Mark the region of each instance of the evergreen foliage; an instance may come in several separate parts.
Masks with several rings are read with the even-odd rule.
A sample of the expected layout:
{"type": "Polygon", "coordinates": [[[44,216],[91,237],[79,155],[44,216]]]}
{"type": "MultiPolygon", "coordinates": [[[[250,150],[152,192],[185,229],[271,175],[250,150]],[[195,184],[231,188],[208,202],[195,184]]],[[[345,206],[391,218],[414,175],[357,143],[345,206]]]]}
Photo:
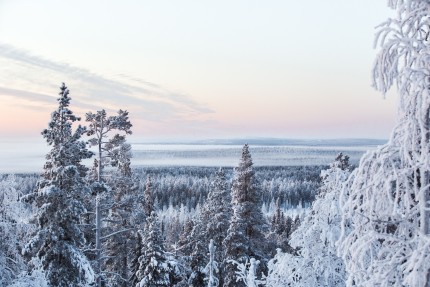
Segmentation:
{"type": "Polygon", "coordinates": [[[124,143],[119,147],[117,158],[118,162],[116,171],[112,172],[107,184],[112,187],[112,191],[113,199],[111,199],[112,205],[108,215],[105,220],[106,224],[105,232],[107,237],[103,245],[107,258],[105,262],[105,271],[109,286],[128,286],[128,280],[130,276],[129,267],[129,261],[132,261],[136,255],[130,252],[132,244],[135,244],[131,235],[135,234],[132,229],[133,229],[131,221],[133,209],[133,196],[137,188],[133,180],[130,166],[131,152],[131,145],[124,143]]]}
{"type": "MultiPolygon", "coordinates": [[[[248,262],[250,258],[254,258],[264,263],[267,258],[267,249],[264,234],[266,228],[266,224],[261,211],[261,193],[255,180],[252,160],[248,145],[244,145],[242,152],[242,156],[239,165],[235,170],[235,175],[232,187],[232,203],[233,213],[224,243],[225,247],[225,260],[234,260],[240,263],[248,262]]],[[[227,261],[225,269],[224,286],[243,286],[244,283],[236,283],[235,266],[227,261]]]]}
{"type": "Polygon", "coordinates": [[[119,110],[117,116],[108,116],[105,110],[101,110],[94,113],[90,112],[86,114],[86,120],[89,124],[86,134],[91,137],[89,140],[90,146],[97,146],[97,157],[94,161],[93,171],[91,172],[93,185],[92,186],[93,192],[96,196],[95,201],[95,268],[97,276],[97,286],[100,287],[102,283],[103,274],[109,274],[110,280],[114,280],[117,284],[118,280],[124,283],[127,278],[128,252],[127,240],[118,235],[110,236],[119,232],[119,228],[124,228],[128,227],[128,217],[126,209],[130,204],[125,203],[128,193],[132,191],[130,160],[131,156],[131,149],[130,145],[126,143],[126,135],[132,134],[131,127],[127,111],[119,110]],[[106,272],[102,271],[104,261],[102,255],[111,254],[121,250],[121,265],[111,260],[106,262],[107,266],[106,272]],[[111,223],[105,232],[110,232],[102,238],[102,221],[106,221],[103,211],[108,209],[109,213],[107,221],[111,223]],[[119,177],[109,178],[103,170],[107,167],[116,167],[119,177]],[[112,204],[112,193],[116,193],[115,199],[117,202],[112,204]],[[109,238],[108,242],[103,245],[102,241],[103,238],[109,238]],[[119,202],[118,199],[124,199],[124,202],[119,202]]]}
{"type": "MultiPolygon", "coordinates": [[[[186,241],[188,245],[187,249],[191,250],[189,264],[192,271],[188,282],[190,286],[204,286],[206,275],[205,267],[209,259],[206,250],[212,239],[216,245],[221,247],[215,252],[214,257],[217,262],[224,262],[224,250],[222,246],[223,242],[227,235],[231,213],[231,198],[230,193],[227,188],[227,183],[224,170],[221,168],[217,172],[214,181],[212,182],[211,189],[206,200],[203,205],[200,212],[195,220],[193,227],[190,234],[190,240],[186,241]]],[[[219,279],[219,284],[223,284],[223,280],[219,279]]],[[[221,264],[220,270],[224,267],[221,264]]],[[[222,276],[222,272],[218,273],[222,276]]]]}
{"type": "Polygon", "coordinates": [[[47,154],[42,177],[37,184],[37,190],[26,198],[37,206],[36,219],[37,231],[25,248],[25,254],[39,258],[47,279],[51,286],[91,286],[94,282],[94,273],[87,259],[78,248],[85,243],[83,234],[79,227],[80,217],[85,213],[85,209],[80,200],[83,194],[88,191],[84,179],[87,169],[81,164],[81,160],[91,157],[92,153],[88,151],[84,142],[79,139],[87,131],[79,125],[74,132],[71,125],[79,120],[69,108],[70,100],[69,91],[63,82],[58,100],[59,105],[57,110],[52,113],[48,128],[41,133],[51,147],[51,151],[47,154]]]}
{"type": "Polygon", "coordinates": [[[159,223],[156,213],[154,212],[146,219],[145,230],[142,236],[142,254],[139,258],[139,268],[137,275],[140,281],[136,286],[138,287],[167,286],[172,286],[172,269],[166,256],[165,253],[160,230],[159,223]]]}
{"type": "Polygon", "coordinates": [[[340,192],[344,187],[350,173],[350,167],[347,155],[340,153],[328,169],[321,172],[321,176],[323,182],[316,200],[314,202],[310,211],[306,216],[299,227],[292,233],[290,243],[294,247],[294,252],[286,253],[282,253],[279,249],[276,255],[269,264],[269,271],[267,282],[268,286],[325,286],[329,287],[334,286],[345,286],[346,273],[344,264],[342,259],[337,256],[337,248],[336,244],[340,236],[341,230],[341,211],[339,205],[340,192]]]}
{"type": "Polygon", "coordinates": [[[179,273],[177,265],[165,252],[163,240],[160,228],[160,223],[157,215],[153,210],[153,192],[150,178],[149,176],[146,183],[144,209],[145,212],[152,212],[146,217],[145,222],[144,231],[140,230],[142,241],[140,245],[142,248],[138,260],[139,266],[134,276],[138,283],[134,286],[139,287],[172,286],[179,281],[177,274],[179,273]]]}

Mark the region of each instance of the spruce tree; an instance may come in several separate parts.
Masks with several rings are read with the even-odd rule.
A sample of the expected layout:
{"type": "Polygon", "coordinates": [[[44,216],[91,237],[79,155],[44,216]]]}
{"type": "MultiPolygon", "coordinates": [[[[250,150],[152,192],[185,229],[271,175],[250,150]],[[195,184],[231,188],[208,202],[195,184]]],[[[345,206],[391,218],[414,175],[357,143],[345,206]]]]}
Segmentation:
{"type": "Polygon", "coordinates": [[[137,285],[140,281],[137,275],[138,275],[139,265],[139,259],[142,255],[142,248],[143,250],[142,242],[142,230],[137,230],[135,236],[134,234],[135,240],[133,241],[134,245],[132,248],[132,257],[130,261],[130,273],[131,275],[129,280],[130,286],[137,286],[137,285]]]}
{"type": "Polygon", "coordinates": [[[224,169],[220,168],[216,175],[215,179],[212,184],[208,197],[201,212],[206,221],[206,239],[205,243],[209,244],[211,239],[213,240],[216,247],[214,255],[214,259],[218,264],[218,270],[219,285],[222,286],[223,282],[223,276],[225,247],[224,247],[223,242],[227,235],[227,231],[229,227],[232,212],[231,205],[231,195],[228,186],[224,169]]]}
{"type": "MultiPolygon", "coordinates": [[[[209,259],[207,255],[207,247],[210,243],[210,239],[214,241],[215,246],[218,246],[214,254],[214,259],[218,262],[224,262],[224,253],[223,242],[227,235],[227,231],[229,226],[229,221],[231,217],[231,198],[229,190],[227,188],[227,183],[224,170],[221,168],[217,172],[214,181],[212,182],[210,191],[206,200],[203,205],[199,214],[195,220],[192,230],[189,234],[188,247],[183,250],[189,250],[189,264],[192,271],[189,280],[189,286],[202,286],[207,275],[204,270],[209,259]]],[[[220,264],[219,281],[221,285],[223,284],[222,275],[223,264],[220,264]]]]}
{"type": "Polygon", "coordinates": [[[189,218],[187,218],[184,223],[181,234],[180,234],[178,242],[178,250],[180,255],[185,258],[185,257],[189,257],[192,251],[192,240],[190,234],[192,233],[195,224],[194,221],[189,218]]]}
{"type": "Polygon", "coordinates": [[[138,280],[136,287],[170,286],[174,284],[176,280],[175,275],[176,271],[165,252],[164,245],[160,228],[160,223],[157,215],[153,210],[153,202],[152,187],[150,179],[148,177],[147,186],[145,193],[146,200],[144,210],[151,214],[146,217],[144,231],[140,230],[142,240],[141,247],[142,245],[141,255],[138,259],[139,267],[135,275],[138,280]]]}
{"type": "Polygon", "coordinates": [[[131,235],[131,239],[132,251],[130,254],[130,274],[131,276],[129,281],[131,286],[136,286],[140,281],[137,275],[140,267],[139,259],[142,255],[143,246],[142,244],[143,240],[142,235],[144,234],[144,230],[146,219],[150,217],[154,208],[154,204],[152,190],[153,190],[152,181],[149,175],[146,180],[145,186],[145,190],[143,191],[143,195],[139,194],[135,199],[135,210],[133,218],[133,231],[131,235]]]}
{"type": "Polygon", "coordinates": [[[172,286],[172,275],[171,277],[172,270],[165,254],[164,246],[159,225],[160,225],[158,218],[154,211],[146,220],[145,229],[142,236],[142,254],[139,258],[139,269],[136,276],[139,278],[139,282],[136,286],[140,287],[159,286],[172,286]]]}
{"type": "Polygon", "coordinates": [[[234,260],[240,263],[249,262],[250,258],[254,258],[260,261],[264,265],[267,259],[267,249],[265,241],[264,232],[267,227],[261,211],[261,194],[254,175],[253,164],[247,143],[243,148],[241,160],[238,167],[236,168],[232,187],[232,203],[233,213],[224,243],[225,247],[225,259],[227,263],[225,269],[224,282],[224,286],[244,286],[244,282],[236,282],[236,267],[228,260],[234,260]]]}
{"type": "Polygon", "coordinates": [[[95,279],[94,273],[87,259],[78,248],[86,242],[79,227],[80,218],[85,209],[80,199],[84,192],[88,191],[84,179],[87,169],[81,164],[81,160],[91,157],[92,153],[87,150],[85,142],[80,140],[86,129],[80,126],[73,132],[73,123],[80,120],[69,108],[70,100],[69,91],[63,82],[58,100],[59,105],[57,110],[52,113],[48,128],[41,133],[52,150],[47,154],[42,177],[37,184],[37,190],[28,196],[28,200],[34,202],[37,207],[36,217],[37,231],[32,240],[26,245],[25,253],[39,258],[48,281],[51,286],[89,286],[93,284],[95,279]]]}

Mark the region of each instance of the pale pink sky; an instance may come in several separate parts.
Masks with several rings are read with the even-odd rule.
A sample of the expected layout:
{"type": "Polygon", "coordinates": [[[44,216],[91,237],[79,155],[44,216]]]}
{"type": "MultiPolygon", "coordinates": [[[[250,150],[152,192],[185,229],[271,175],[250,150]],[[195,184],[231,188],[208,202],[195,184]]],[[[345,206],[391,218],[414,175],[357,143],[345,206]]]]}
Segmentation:
{"type": "Polygon", "coordinates": [[[88,111],[104,108],[112,112],[120,108],[129,110],[136,138],[142,137],[146,139],[171,138],[280,137],[295,138],[388,138],[394,124],[397,98],[394,92],[385,99],[371,88],[371,68],[376,52],[372,49],[374,27],[392,14],[383,1],[366,0],[290,1],[273,0],[265,1],[250,0],[228,1],[164,1],[74,1],[63,7],[64,2],[49,0],[33,1],[0,1],[0,131],[3,135],[26,136],[38,136],[49,120],[50,113],[55,107],[59,84],[63,81],[70,87],[73,111],[82,116],[88,111]]]}

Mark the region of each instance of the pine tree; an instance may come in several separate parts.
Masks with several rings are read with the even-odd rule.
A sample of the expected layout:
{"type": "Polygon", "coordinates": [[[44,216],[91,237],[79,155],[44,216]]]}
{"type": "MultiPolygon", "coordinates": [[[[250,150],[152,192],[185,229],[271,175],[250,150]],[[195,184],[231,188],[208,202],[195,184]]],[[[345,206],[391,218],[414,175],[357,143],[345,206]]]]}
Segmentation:
{"type": "Polygon", "coordinates": [[[131,278],[135,278],[133,281],[137,279],[136,287],[169,286],[173,286],[177,281],[177,275],[178,271],[174,263],[167,255],[164,248],[164,244],[157,214],[154,210],[154,206],[152,185],[150,177],[148,177],[144,194],[145,199],[143,209],[146,216],[144,230],[138,230],[142,239],[140,246],[142,247],[138,261],[139,265],[138,268],[131,278]]]}
{"type": "MultiPolygon", "coordinates": [[[[224,169],[220,168],[212,184],[211,189],[198,217],[196,219],[192,230],[190,234],[191,239],[188,243],[191,251],[190,258],[190,266],[192,270],[189,281],[190,286],[202,286],[207,275],[204,271],[205,265],[209,259],[206,254],[206,250],[211,240],[214,240],[214,244],[221,247],[214,254],[216,262],[224,262],[224,255],[223,242],[227,235],[227,231],[229,226],[229,221],[231,217],[231,197],[227,187],[224,169]]],[[[221,279],[219,284],[223,284],[223,280],[221,279]]],[[[222,277],[222,272],[220,272],[220,278],[222,277]]],[[[220,270],[224,267],[221,264],[220,270]]]]}
{"type": "MultiPolygon", "coordinates": [[[[265,242],[264,232],[266,228],[266,224],[261,211],[261,195],[256,182],[251,155],[247,144],[243,147],[241,160],[238,167],[235,170],[235,175],[232,187],[232,201],[233,213],[224,243],[225,247],[225,260],[234,260],[240,263],[249,262],[251,257],[265,264],[267,257],[267,249],[265,242]]],[[[224,278],[224,286],[244,286],[243,283],[236,282],[235,266],[229,262],[226,266],[224,278]]]]}
{"type": "Polygon", "coordinates": [[[146,188],[144,192],[144,196],[143,209],[145,217],[147,217],[151,216],[152,212],[155,211],[154,206],[153,193],[152,195],[153,190],[153,186],[152,184],[151,177],[148,177],[146,183],[146,188]]]}
{"type": "Polygon", "coordinates": [[[129,281],[131,286],[136,286],[140,281],[137,275],[139,268],[139,259],[142,255],[143,246],[142,245],[143,237],[142,239],[142,234],[144,234],[144,228],[146,219],[151,215],[154,210],[154,202],[152,193],[153,189],[152,181],[149,175],[146,180],[145,186],[145,190],[143,191],[143,195],[140,195],[136,198],[134,198],[135,202],[134,206],[135,210],[133,218],[133,223],[134,229],[132,235],[132,239],[130,244],[132,244],[132,251],[130,254],[130,272],[131,276],[129,281]]]}
{"type": "Polygon", "coordinates": [[[80,200],[82,193],[88,191],[84,181],[87,169],[81,164],[81,160],[91,157],[92,153],[87,150],[85,142],[79,140],[86,131],[84,127],[78,126],[76,130],[72,131],[72,124],[80,119],[73,114],[69,107],[70,102],[69,91],[63,82],[58,98],[59,106],[51,115],[50,126],[41,133],[51,147],[51,151],[47,155],[42,178],[37,184],[37,190],[25,199],[35,203],[38,209],[36,214],[37,224],[37,232],[31,241],[26,245],[25,253],[40,259],[42,267],[51,286],[89,286],[95,282],[94,273],[88,261],[79,249],[84,243],[84,237],[79,227],[80,217],[86,211],[80,200]]]}
{"type": "Polygon", "coordinates": [[[169,263],[165,254],[164,246],[159,226],[158,218],[155,212],[151,212],[153,213],[146,219],[145,230],[142,236],[142,254],[139,258],[139,268],[137,275],[140,281],[136,286],[139,287],[166,286],[172,286],[172,268],[169,263]]]}
{"type": "Polygon", "coordinates": [[[271,220],[272,227],[272,231],[270,235],[271,239],[270,241],[274,243],[277,248],[281,248],[283,251],[293,253],[294,249],[290,246],[289,242],[292,231],[292,219],[284,214],[281,208],[281,201],[278,196],[275,203],[276,208],[271,220]]]}
{"type": "Polygon", "coordinates": [[[216,248],[214,256],[216,262],[218,262],[218,274],[220,287],[223,283],[223,281],[224,258],[225,250],[223,243],[224,240],[227,236],[227,231],[229,227],[229,223],[231,218],[231,195],[228,188],[225,172],[221,167],[216,174],[214,182],[213,182],[206,202],[202,210],[202,214],[206,219],[206,240],[212,239],[216,248]]]}
{"type": "Polygon", "coordinates": [[[131,247],[134,243],[131,236],[133,229],[130,221],[133,207],[133,195],[137,188],[134,183],[130,166],[131,162],[131,145],[124,143],[117,149],[117,170],[112,172],[107,184],[112,187],[113,197],[113,206],[110,210],[108,215],[104,221],[108,224],[104,233],[108,234],[106,240],[103,245],[104,252],[107,256],[105,264],[105,272],[108,278],[108,285],[113,286],[129,286],[129,260],[133,260],[134,254],[130,252],[131,247]]]}
{"type": "Polygon", "coordinates": [[[96,194],[95,207],[95,252],[95,269],[97,276],[97,286],[100,287],[102,282],[102,269],[103,264],[102,251],[102,223],[103,219],[102,208],[103,200],[110,197],[105,193],[115,188],[108,184],[107,174],[103,172],[106,166],[117,167],[124,173],[130,173],[130,165],[127,156],[129,147],[126,143],[126,135],[132,134],[131,129],[132,125],[129,120],[127,111],[119,110],[117,116],[107,116],[106,110],[102,110],[95,113],[90,112],[86,114],[86,121],[90,123],[86,134],[91,137],[89,140],[90,146],[97,146],[97,157],[94,162],[94,166],[92,174],[96,174],[97,176],[93,183],[92,190],[96,194]]]}
{"type": "Polygon", "coordinates": [[[179,237],[178,245],[178,249],[179,253],[182,257],[189,257],[192,251],[192,240],[190,235],[192,232],[194,228],[194,223],[190,218],[186,218],[183,228],[183,229],[179,237]]]}
{"type": "Polygon", "coordinates": [[[389,0],[389,6],[397,10],[396,17],[388,20],[379,27],[378,37],[381,48],[373,72],[374,86],[385,94],[395,83],[400,97],[398,121],[387,144],[363,156],[358,167],[350,181],[350,188],[344,190],[341,197],[341,202],[344,215],[342,221],[343,232],[340,241],[340,252],[345,262],[348,273],[348,285],[369,286],[430,286],[430,194],[429,190],[430,176],[430,93],[429,65],[430,61],[429,38],[429,17],[430,1],[412,0],[399,1],[389,0]]]}
{"type": "Polygon", "coordinates": [[[142,235],[142,229],[138,229],[140,230],[137,230],[135,236],[136,240],[133,241],[134,245],[132,251],[132,255],[133,255],[130,261],[130,272],[131,276],[129,280],[130,286],[137,286],[137,285],[140,281],[137,275],[138,275],[139,265],[139,259],[142,255],[142,248],[143,250],[142,242],[142,238],[141,233],[142,235]]]}

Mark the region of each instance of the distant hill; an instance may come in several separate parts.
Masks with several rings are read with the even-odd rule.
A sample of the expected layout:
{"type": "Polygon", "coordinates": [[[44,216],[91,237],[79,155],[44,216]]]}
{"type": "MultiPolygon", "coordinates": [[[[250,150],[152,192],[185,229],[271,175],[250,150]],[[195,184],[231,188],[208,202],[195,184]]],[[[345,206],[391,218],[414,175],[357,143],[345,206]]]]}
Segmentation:
{"type": "Polygon", "coordinates": [[[242,145],[246,143],[250,145],[271,146],[346,146],[344,147],[353,146],[376,146],[385,144],[388,141],[385,139],[298,139],[276,138],[237,138],[235,139],[209,139],[205,140],[183,141],[159,142],[159,144],[177,144],[200,145],[242,145]]]}

